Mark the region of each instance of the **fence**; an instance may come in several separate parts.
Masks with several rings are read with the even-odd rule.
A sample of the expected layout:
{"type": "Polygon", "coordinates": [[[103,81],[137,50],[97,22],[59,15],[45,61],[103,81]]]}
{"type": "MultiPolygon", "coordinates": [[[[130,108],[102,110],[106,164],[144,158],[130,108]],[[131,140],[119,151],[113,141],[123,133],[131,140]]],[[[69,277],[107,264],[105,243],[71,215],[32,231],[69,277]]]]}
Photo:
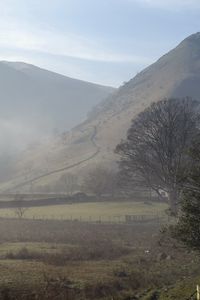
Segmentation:
{"type": "MultiPolygon", "coordinates": [[[[26,219],[39,220],[48,220],[67,221],[91,223],[108,224],[113,224],[132,225],[140,223],[155,223],[160,224],[173,222],[175,219],[171,217],[164,214],[144,215],[101,215],[97,216],[82,215],[78,216],[77,214],[75,215],[38,215],[40,214],[35,215],[29,214],[30,213],[25,211],[24,215],[20,218],[26,219]]],[[[19,218],[17,215],[13,214],[4,214],[1,218],[9,219],[10,218],[19,218]]]]}

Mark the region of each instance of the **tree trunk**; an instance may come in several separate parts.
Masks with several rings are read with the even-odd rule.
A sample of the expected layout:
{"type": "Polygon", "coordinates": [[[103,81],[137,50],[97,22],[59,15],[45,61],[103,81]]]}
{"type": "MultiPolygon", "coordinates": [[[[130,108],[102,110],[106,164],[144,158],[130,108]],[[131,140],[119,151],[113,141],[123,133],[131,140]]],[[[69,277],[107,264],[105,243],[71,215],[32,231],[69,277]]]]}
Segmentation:
{"type": "Polygon", "coordinates": [[[178,193],[176,189],[172,189],[168,194],[168,198],[170,209],[172,214],[176,216],[178,212],[178,204],[177,206],[178,202],[177,204],[178,200],[178,193]]]}

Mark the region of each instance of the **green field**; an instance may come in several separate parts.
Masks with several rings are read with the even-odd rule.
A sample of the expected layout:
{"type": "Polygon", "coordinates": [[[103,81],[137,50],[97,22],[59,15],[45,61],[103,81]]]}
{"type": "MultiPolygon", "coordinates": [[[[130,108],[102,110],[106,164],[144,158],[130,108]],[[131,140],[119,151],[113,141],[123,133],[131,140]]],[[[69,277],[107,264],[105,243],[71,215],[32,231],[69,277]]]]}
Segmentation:
{"type": "MultiPolygon", "coordinates": [[[[123,201],[121,202],[107,202],[85,203],[81,203],[61,205],[28,208],[24,215],[25,218],[46,219],[58,219],[90,221],[98,221],[100,220],[106,222],[110,221],[114,222],[123,221],[125,220],[125,215],[142,215],[149,216],[153,215],[157,216],[163,215],[165,210],[167,209],[167,205],[163,203],[153,203],[147,204],[140,202],[123,201]]],[[[15,209],[0,209],[0,217],[15,217],[15,209]]]]}

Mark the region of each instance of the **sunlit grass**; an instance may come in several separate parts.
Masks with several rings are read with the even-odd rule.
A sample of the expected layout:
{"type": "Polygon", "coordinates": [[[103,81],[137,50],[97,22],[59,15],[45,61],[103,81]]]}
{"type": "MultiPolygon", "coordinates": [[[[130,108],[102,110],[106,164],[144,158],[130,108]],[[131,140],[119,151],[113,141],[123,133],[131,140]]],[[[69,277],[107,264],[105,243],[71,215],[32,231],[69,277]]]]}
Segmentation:
{"type": "MultiPolygon", "coordinates": [[[[46,219],[66,219],[73,220],[98,221],[98,220],[105,221],[124,221],[126,215],[158,215],[163,214],[168,205],[161,203],[157,203],[147,204],[140,202],[123,201],[121,202],[105,202],[85,203],[81,203],[61,205],[48,206],[38,207],[34,207],[27,209],[24,215],[25,218],[46,219]]],[[[0,209],[0,217],[15,217],[15,209],[0,209]]]]}

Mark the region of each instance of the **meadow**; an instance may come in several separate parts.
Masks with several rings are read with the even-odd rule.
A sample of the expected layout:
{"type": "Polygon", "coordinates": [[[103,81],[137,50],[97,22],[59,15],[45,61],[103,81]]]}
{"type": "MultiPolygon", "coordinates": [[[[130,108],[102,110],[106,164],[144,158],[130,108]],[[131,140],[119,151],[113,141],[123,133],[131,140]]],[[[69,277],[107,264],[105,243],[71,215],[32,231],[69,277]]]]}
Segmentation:
{"type": "Polygon", "coordinates": [[[23,218],[17,218],[14,209],[1,209],[0,226],[0,299],[13,300],[48,300],[132,300],[136,299],[147,300],[163,300],[182,299],[182,296],[189,296],[195,288],[194,282],[197,282],[200,276],[199,266],[200,260],[198,255],[182,248],[174,241],[169,241],[160,231],[163,225],[159,224],[155,219],[149,219],[145,222],[135,221],[129,224],[122,222],[108,222],[111,218],[119,220],[119,216],[132,215],[163,215],[167,207],[164,203],[153,203],[124,201],[120,202],[81,203],[51,206],[28,208],[23,218]],[[104,216],[106,222],[99,222],[99,216],[104,216]],[[87,222],[91,215],[93,219],[96,222],[87,222]]]}
{"type": "MultiPolygon", "coordinates": [[[[149,216],[158,216],[163,215],[167,208],[167,204],[163,203],[153,202],[138,202],[128,201],[106,202],[76,203],[72,204],[58,205],[53,205],[37,207],[31,207],[26,210],[24,214],[24,218],[35,219],[48,219],[90,221],[115,222],[125,222],[125,215],[131,215],[136,216],[140,215],[149,216]]],[[[0,217],[16,217],[16,213],[15,209],[0,209],[0,217]]]]}
{"type": "Polygon", "coordinates": [[[0,299],[29,299],[88,300],[98,299],[103,300],[125,300],[140,299],[145,300],[160,299],[164,300],[171,299],[183,299],[181,298],[174,298],[174,294],[190,295],[195,286],[193,282],[187,280],[200,275],[199,267],[200,259],[195,253],[189,253],[173,243],[165,242],[156,223],[152,222],[143,224],[125,225],[115,224],[94,224],[81,222],[49,220],[34,220],[0,219],[0,270],[1,274],[0,281],[0,299]],[[177,280],[179,285],[184,284],[184,292],[173,285],[177,280]],[[160,295],[155,299],[156,293],[160,295]]]}

